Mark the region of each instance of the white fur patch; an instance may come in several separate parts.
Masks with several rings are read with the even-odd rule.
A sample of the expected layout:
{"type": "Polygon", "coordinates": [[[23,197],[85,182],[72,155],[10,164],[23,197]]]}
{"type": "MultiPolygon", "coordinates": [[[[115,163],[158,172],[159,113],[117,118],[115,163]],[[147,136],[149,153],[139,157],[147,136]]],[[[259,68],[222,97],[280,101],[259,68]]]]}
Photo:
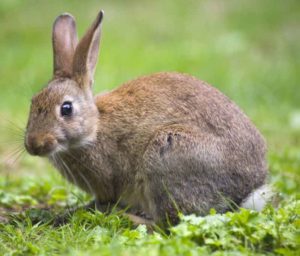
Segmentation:
{"type": "Polygon", "coordinates": [[[254,191],[242,202],[241,207],[258,211],[264,210],[263,209],[267,203],[271,201],[273,196],[274,196],[274,192],[273,192],[271,187],[267,185],[264,185],[254,191]]]}

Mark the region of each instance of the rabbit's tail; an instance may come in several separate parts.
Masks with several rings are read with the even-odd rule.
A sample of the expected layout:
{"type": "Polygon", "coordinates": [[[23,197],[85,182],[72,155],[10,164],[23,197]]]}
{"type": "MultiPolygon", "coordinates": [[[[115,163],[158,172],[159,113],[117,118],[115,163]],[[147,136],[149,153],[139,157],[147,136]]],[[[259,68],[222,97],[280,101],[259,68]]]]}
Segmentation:
{"type": "Polygon", "coordinates": [[[269,203],[273,204],[274,198],[275,196],[276,198],[276,193],[275,193],[270,185],[266,185],[266,184],[262,186],[253,191],[248,197],[244,199],[240,206],[243,208],[251,209],[253,210],[260,211],[269,203]]]}

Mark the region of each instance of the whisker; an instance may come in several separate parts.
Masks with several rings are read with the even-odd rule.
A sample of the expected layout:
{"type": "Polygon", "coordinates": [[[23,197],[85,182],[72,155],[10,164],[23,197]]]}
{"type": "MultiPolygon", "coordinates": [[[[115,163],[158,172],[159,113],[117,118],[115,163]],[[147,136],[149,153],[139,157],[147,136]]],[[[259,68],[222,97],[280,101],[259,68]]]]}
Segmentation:
{"type": "Polygon", "coordinates": [[[17,139],[24,140],[25,138],[25,137],[24,133],[20,133],[19,131],[10,130],[8,134],[13,136],[13,138],[14,136],[16,140],[17,139]]]}
{"type": "MultiPolygon", "coordinates": [[[[73,174],[65,160],[63,160],[60,156],[60,159],[62,162],[67,171],[74,181],[74,184],[79,187],[80,187],[77,182],[73,174]]],[[[86,178],[81,172],[77,172],[85,183],[86,184],[88,189],[91,194],[95,194],[93,192],[93,190],[89,182],[86,178]]]]}
{"type": "MultiPolygon", "coordinates": [[[[94,192],[92,186],[91,187],[90,183],[84,175],[79,171],[76,173],[78,173],[87,186],[89,190],[89,191],[93,196],[94,192]]],[[[77,161],[79,160],[77,159],[69,153],[66,154],[73,159],[75,162],[80,164],[81,163],[77,161]]],[[[83,166],[84,167],[88,169],[87,167],[83,166]]]]}
{"type": "MultiPolygon", "coordinates": [[[[25,138],[25,136],[24,132],[22,132],[18,130],[14,129],[16,128],[6,127],[8,128],[4,128],[6,129],[5,132],[8,136],[18,138],[18,139],[25,138]]],[[[4,132],[4,129],[3,130],[4,132]]]]}
{"type": "MultiPolygon", "coordinates": [[[[83,167],[90,171],[96,175],[96,177],[99,175],[97,171],[91,168],[81,161],[80,161],[72,155],[69,153],[67,153],[68,155],[69,156],[83,167]]],[[[80,152],[83,152],[83,150],[80,150],[80,152]]]]}
{"type": "Polygon", "coordinates": [[[0,141],[0,144],[5,145],[21,145],[19,146],[23,145],[23,140],[13,140],[7,141],[8,140],[4,141],[0,141]]]}
{"type": "MultiPolygon", "coordinates": [[[[80,187],[77,182],[76,178],[75,177],[72,173],[72,172],[67,165],[63,159],[58,155],[57,156],[59,160],[62,165],[63,168],[62,169],[64,176],[68,179],[70,179],[71,183],[73,183],[75,186],[80,187]]],[[[65,183],[67,184],[67,191],[69,195],[71,192],[70,182],[65,183]]]]}
{"type": "Polygon", "coordinates": [[[18,131],[23,133],[25,132],[25,128],[22,127],[24,126],[21,126],[18,124],[4,117],[2,118],[9,123],[11,127],[15,129],[15,131],[18,131]]]}
{"type": "Polygon", "coordinates": [[[4,158],[4,162],[8,165],[10,166],[14,166],[16,163],[17,162],[21,160],[21,159],[24,155],[26,151],[25,150],[23,147],[18,147],[11,152],[4,158]]]}
{"type": "Polygon", "coordinates": [[[80,172],[78,172],[80,176],[85,182],[87,185],[90,192],[90,194],[94,195],[95,194],[92,187],[90,183],[84,175],[80,172]]]}
{"type": "MultiPolygon", "coordinates": [[[[67,188],[67,193],[70,194],[71,189],[70,182],[69,182],[65,179],[68,177],[65,170],[64,169],[63,167],[61,170],[63,173],[64,179],[62,179],[67,188]]],[[[53,158],[53,160],[55,164],[55,165],[59,166],[60,165],[59,162],[60,161],[62,160],[58,159],[60,157],[56,154],[54,154],[52,160],[53,158]]],[[[75,185],[74,181],[73,179],[73,182],[75,185]]]]}
{"type": "Polygon", "coordinates": [[[17,153],[22,150],[23,150],[25,149],[21,146],[23,145],[17,145],[17,147],[16,147],[9,152],[7,153],[6,157],[9,158],[13,156],[17,153]]]}
{"type": "Polygon", "coordinates": [[[25,130],[20,130],[16,128],[13,127],[9,127],[9,129],[8,133],[13,135],[16,136],[21,137],[25,137],[25,130]]]}
{"type": "Polygon", "coordinates": [[[19,152],[18,153],[15,158],[11,163],[12,166],[14,166],[16,162],[22,161],[20,160],[24,157],[25,153],[25,150],[24,149],[19,152]]]}
{"type": "Polygon", "coordinates": [[[2,129],[6,130],[5,133],[9,138],[8,140],[8,137],[6,141],[0,141],[1,144],[6,144],[4,145],[11,144],[22,144],[24,143],[25,135],[25,129],[16,123],[1,115],[1,119],[5,120],[6,121],[8,125],[4,128],[4,126],[2,129]]]}
{"type": "Polygon", "coordinates": [[[72,178],[71,179],[71,182],[77,186],[78,186],[77,182],[73,174],[71,173],[73,172],[69,172],[69,169],[66,164],[64,160],[58,155],[57,154],[58,159],[62,165],[63,169],[62,167],[62,171],[64,172],[65,177],[69,178],[68,177],[72,178]]]}

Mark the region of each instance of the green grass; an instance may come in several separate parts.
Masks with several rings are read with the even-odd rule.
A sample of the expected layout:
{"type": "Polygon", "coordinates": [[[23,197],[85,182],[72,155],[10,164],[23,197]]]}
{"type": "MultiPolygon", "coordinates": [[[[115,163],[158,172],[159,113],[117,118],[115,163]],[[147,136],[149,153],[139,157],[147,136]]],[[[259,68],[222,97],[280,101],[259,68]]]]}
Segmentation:
{"type": "Polygon", "coordinates": [[[89,254],[102,255],[184,255],[213,254],[217,255],[266,254],[300,255],[300,207],[299,203],[300,167],[300,60],[299,1],[260,0],[246,1],[231,0],[193,1],[189,0],[157,1],[41,1],[2,0],[0,4],[0,78],[0,255],[48,254],[53,255],[85,255],[89,254]],[[269,148],[268,155],[271,182],[283,198],[278,210],[268,206],[261,214],[245,210],[221,215],[212,212],[208,217],[183,216],[180,224],[170,230],[169,235],[159,231],[149,235],[143,226],[135,227],[118,212],[108,215],[81,211],[75,214],[68,225],[54,229],[48,222],[66,207],[81,204],[90,200],[89,196],[68,184],[57,173],[45,160],[24,155],[18,158],[18,149],[22,144],[21,132],[15,126],[25,127],[31,96],[46,84],[51,77],[52,67],[51,32],[52,22],[58,14],[67,11],[76,16],[79,34],[82,35],[100,8],[105,10],[101,53],[95,79],[95,92],[109,90],[130,79],[153,72],[170,70],[189,73],[215,86],[235,101],[250,117],[267,139],[269,148]]]}

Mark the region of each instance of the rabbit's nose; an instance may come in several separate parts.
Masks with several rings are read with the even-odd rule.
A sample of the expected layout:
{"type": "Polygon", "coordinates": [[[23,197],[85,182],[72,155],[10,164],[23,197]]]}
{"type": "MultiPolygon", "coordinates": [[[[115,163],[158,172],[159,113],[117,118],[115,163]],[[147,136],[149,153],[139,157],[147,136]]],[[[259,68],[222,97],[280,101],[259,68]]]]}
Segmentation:
{"type": "Polygon", "coordinates": [[[27,135],[25,142],[25,147],[29,154],[34,155],[43,156],[49,154],[55,149],[57,145],[57,141],[55,137],[54,136],[50,134],[42,135],[33,135],[29,134],[31,135],[27,135]]]}

